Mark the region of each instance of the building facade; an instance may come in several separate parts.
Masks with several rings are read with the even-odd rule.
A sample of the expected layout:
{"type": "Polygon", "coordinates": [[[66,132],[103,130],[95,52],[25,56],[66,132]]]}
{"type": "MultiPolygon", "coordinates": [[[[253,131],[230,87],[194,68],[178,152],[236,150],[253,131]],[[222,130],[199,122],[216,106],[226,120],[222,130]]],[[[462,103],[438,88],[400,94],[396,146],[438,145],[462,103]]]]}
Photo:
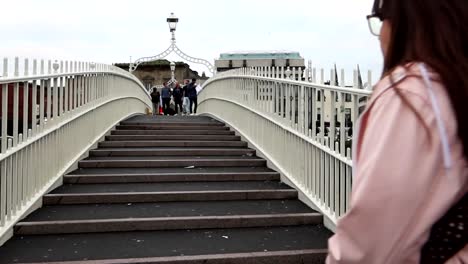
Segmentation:
{"type": "Polygon", "coordinates": [[[219,59],[215,59],[215,65],[217,72],[221,72],[233,69],[247,67],[286,67],[301,69],[301,71],[297,70],[296,79],[302,79],[302,73],[305,68],[305,61],[303,57],[301,57],[299,52],[289,51],[243,51],[237,52],[221,53],[219,59]]]}
{"type": "MultiPolygon", "coordinates": [[[[166,60],[154,60],[156,61],[147,62],[140,64],[137,68],[133,73],[144,85],[148,90],[154,87],[161,87],[164,82],[168,82],[171,78],[172,73],[170,67],[170,61],[166,60]]],[[[175,62],[176,66],[174,74],[175,75],[175,79],[181,83],[185,80],[197,79],[197,83],[201,84],[208,79],[203,72],[201,76],[200,76],[197,71],[192,70],[188,64],[183,62],[175,62]]],[[[114,65],[125,70],[129,70],[129,63],[115,63],[114,65]]]]}

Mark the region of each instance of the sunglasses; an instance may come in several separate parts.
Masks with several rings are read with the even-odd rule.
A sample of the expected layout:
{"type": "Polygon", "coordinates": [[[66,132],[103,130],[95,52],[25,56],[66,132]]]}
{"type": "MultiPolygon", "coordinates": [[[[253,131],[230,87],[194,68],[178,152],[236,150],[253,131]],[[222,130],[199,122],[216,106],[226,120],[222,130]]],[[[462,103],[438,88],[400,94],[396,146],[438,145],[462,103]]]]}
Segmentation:
{"type": "Polygon", "coordinates": [[[384,20],[381,14],[371,14],[366,17],[368,22],[369,27],[371,34],[372,34],[376,36],[380,36],[380,32],[383,24],[383,20],[384,20]]]}

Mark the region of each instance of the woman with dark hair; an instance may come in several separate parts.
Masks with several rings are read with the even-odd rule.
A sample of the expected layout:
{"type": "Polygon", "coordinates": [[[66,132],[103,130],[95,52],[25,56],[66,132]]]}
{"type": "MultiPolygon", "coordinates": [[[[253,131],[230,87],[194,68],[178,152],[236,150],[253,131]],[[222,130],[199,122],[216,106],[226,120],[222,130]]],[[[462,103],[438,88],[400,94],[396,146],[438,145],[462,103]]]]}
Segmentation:
{"type": "Polygon", "coordinates": [[[368,18],[371,33],[379,36],[384,59],[384,68],[382,78],[378,83],[359,122],[353,150],[354,177],[349,212],[338,221],[335,235],[329,240],[329,254],[326,263],[394,264],[421,263],[468,263],[468,197],[468,115],[468,0],[375,0],[373,12],[368,18]]]}

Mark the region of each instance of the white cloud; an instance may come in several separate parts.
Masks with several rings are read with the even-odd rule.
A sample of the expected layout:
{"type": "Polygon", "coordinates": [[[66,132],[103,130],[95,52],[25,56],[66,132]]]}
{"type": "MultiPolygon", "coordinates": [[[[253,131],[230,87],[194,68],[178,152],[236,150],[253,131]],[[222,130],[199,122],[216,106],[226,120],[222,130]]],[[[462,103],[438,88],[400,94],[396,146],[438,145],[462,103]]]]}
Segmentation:
{"type": "MultiPolygon", "coordinates": [[[[170,12],[175,12],[180,19],[176,33],[179,47],[191,56],[204,58],[211,61],[223,52],[235,50],[251,50],[274,49],[297,50],[307,59],[311,59],[317,67],[331,68],[335,62],[350,74],[355,65],[360,64],[362,70],[372,69],[376,77],[379,73],[382,61],[377,40],[369,33],[365,19],[372,5],[372,0],[291,0],[287,1],[273,0],[217,0],[174,0],[170,1],[134,0],[83,0],[79,1],[47,0],[36,1],[32,0],[15,1],[1,0],[2,18],[0,22],[0,34],[2,38],[0,49],[0,56],[10,56],[88,60],[108,63],[119,62],[128,62],[131,55],[133,59],[145,56],[151,56],[163,51],[169,46],[170,34],[165,21],[170,12]]],[[[196,70],[204,71],[203,66],[193,65],[196,70]]]]}

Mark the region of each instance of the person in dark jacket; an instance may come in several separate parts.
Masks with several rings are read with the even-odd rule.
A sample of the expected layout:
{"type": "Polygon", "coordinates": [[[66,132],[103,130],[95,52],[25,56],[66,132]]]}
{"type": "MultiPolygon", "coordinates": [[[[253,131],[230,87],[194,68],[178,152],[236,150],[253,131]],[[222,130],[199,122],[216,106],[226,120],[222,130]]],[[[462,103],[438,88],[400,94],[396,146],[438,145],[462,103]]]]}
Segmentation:
{"type": "Polygon", "coordinates": [[[160,95],[159,91],[157,91],[157,88],[153,88],[153,90],[151,94],[151,98],[153,106],[153,115],[157,115],[159,112],[159,105],[161,96],[160,95]]]}
{"type": "Polygon", "coordinates": [[[187,89],[190,82],[189,80],[186,80],[185,79],[183,88],[182,88],[184,96],[183,99],[183,113],[185,114],[189,114],[190,110],[189,109],[190,101],[188,97],[187,89]]]}
{"type": "Polygon", "coordinates": [[[175,87],[172,92],[173,97],[175,105],[175,113],[177,116],[178,112],[179,109],[182,114],[182,103],[183,93],[182,89],[179,84],[178,82],[177,82],[175,87]]]}
{"type": "Polygon", "coordinates": [[[194,113],[195,114],[196,114],[197,106],[197,92],[196,88],[197,84],[196,85],[196,80],[195,77],[189,85],[188,83],[187,90],[187,94],[189,98],[190,102],[190,114],[194,113]],[[194,109],[193,109],[193,105],[194,105],[194,109]],[[193,112],[192,113],[192,108],[193,110],[193,112]]]}
{"type": "Polygon", "coordinates": [[[171,92],[170,88],[167,85],[167,83],[164,83],[164,88],[162,88],[161,95],[163,103],[163,109],[164,115],[169,115],[169,111],[168,110],[170,106],[171,92]]]}

